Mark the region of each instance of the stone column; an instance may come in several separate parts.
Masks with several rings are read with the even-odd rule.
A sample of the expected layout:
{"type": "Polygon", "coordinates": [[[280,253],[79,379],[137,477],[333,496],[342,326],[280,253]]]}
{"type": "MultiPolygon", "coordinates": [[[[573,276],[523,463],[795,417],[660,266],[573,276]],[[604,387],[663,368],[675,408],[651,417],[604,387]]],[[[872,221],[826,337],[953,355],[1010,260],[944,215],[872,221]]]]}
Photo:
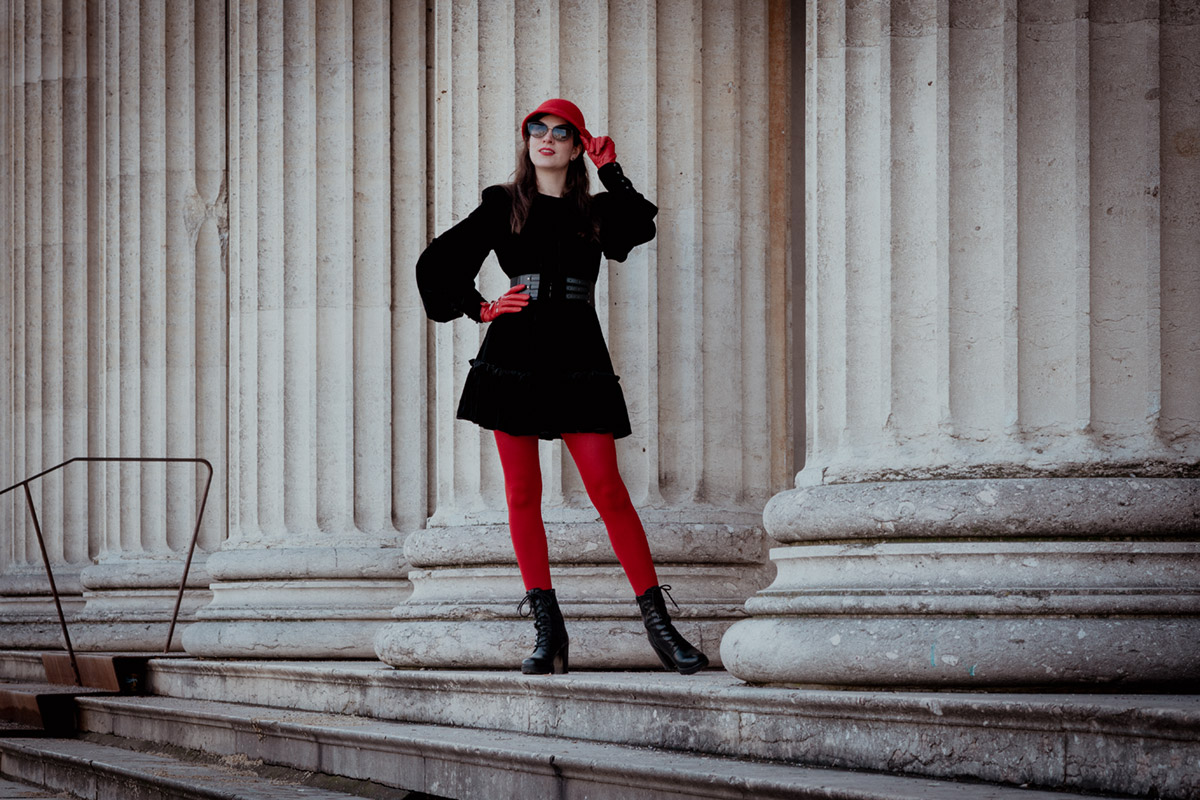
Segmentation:
{"type": "Polygon", "coordinates": [[[807,460],[794,488],[773,497],[764,514],[778,577],[745,605],[752,618],[732,627],[721,644],[726,668],[746,681],[852,685],[999,686],[1088,683],[1195,683],[1200,622],[1200,346],[1200,279],[1194,265],[1200,246],[1200,162],[1195,157],[1198,108],[1200,17],[1188,6],[1157,3],[810,2],[807,134],[807,460]]]}
{"type": "MultiPolygon", "coordinates": [[[[771,137],[769,30],[787,11],[782,3],[507,3],[434,2],[428,135],[432,216],[425,236],[437,235],[476,207],[482,188],[508,180],[515,165],[519,120],[546,97],[563,96],[578,102],[593,132],[613,136],[626,174],[659,208],[657,240],[602,270],[596,302],[630,410],[634,434],[617,444],[622,471],[647,529],[661,580],[674,586],[680,627],[716,661],[719,636],[741,612],[742,593],[762,585],[763,541],[758,509],[789,470],[785,449],[783,295],[768,292],[782,263],[770,249],[771,137]]],[[[378,655],[393,666],[515,666],[532,644],[532,624],[515,613],[524,592],[508,535],[502,476],[491,433],[453,418],[461,386],[484,330],[462,320],[430,328],[429,430],[432,484],[428,524],[406,538],[413,592],[375,642],[378,655]]],[[[631,590],[565,448],[558,442],[541,444],[545,513],[555,585],[571,630],[573,663],[586,667],[641,667],[659,664],[647,644],[631,590]]],[[[491,257],[478,281],[484,296],[498,296],[508,284],[491,257]]]]}
{"type": "MultiPolygon", "coordinates": [[[[15,335],[11,289],[15,287],[15,267],[13,255],[13,236],[15,220],[13,169],[14,163],[12,106],[14,98],[12,21],[11,14],[0,15],[0,75],[11,76],[6,80],[0,80],[0,218],[10,222],[0,226],[0,285],[9,289],[0,305],[0,409],[14,410],[12,376],[14,372],[13,356],[15,335]]],[[[9,412],[0,423],[0,489],[8,487],[16,479],[13,474],[13,415],[9,412]]],[[[13,559],[13,520],[11,501],[0,501],[0,573],[6,571],[13,559]]]]}
{"type": "MultiPolygon", "coordinates": [[[[12,422],[4,437],[10,441],[3,488],[87,450],[87,365],[86,160],[85,12],[83,2],[28,2],[20,12],[6,16],[6,53],[10,66],[7,164],[11,164],[4,190],[11,215],[5,214],[7,236],[4,300],[9,315],[11,393],[4,413],[12,422]]],[[[11,523],[0,590],[0,629],[10,647],[59,647],[62,641],[40,553],[22,490],[5,495],[5,519],[11,523]]],[[[48,475],[31,488],[65,610],[73,616],[81,604],[80,571],[94,549],[87,523],[88,476],[84,470],[48,475]]]]}
{"type": "MultiPolygon", "coordinates": [[[[229,378],[230,539],[208,561],[214,599],[183,636],[189,653],[213,656],[370,657],[374,633],[407,589],[398,525],[407,525],[402,498],[420,487],[396,483],[394,468],[413,458],[399,450],[392,421],[400,378],[419,380],[422,342],[406,341],[399,348],[404,369],[394,373],[403,314],[390,311],[393,288],[390,233],[389,5],[385,0],[324,0],[314,3],[230,3],[229,125],[231,132],[230,331],[233,366],[229,378]]],[[[422,70],[415,64],[402,79],[422,81],[422,70]]]]}
{"type": "MultiPolygon", "coordinates": [[[[225,292],[223,259],[224,197],[224,4],[85,3],[81,0],[47,0],[13,9],[4,52],[16,69],[18,93],[8,95],[21,146],[9,141],[5,193],[12,214],[4,277],[13,337],[6,369],[5,415],[13,427],[3,433],[5,485],[77,456],[207,456],[219,469],[201,538],[202,551],[215,548],[223,537],[225,292]]],[[[71,637],[80,650],[161,648],[197,512],[200,478],[195,467],[129,466],[73,466],[40,480],[33,489],[59,586],[69,594],[67,606],[79,612],[71,637]]],[[[18,493],[6,555],[3,620],[19,606],[12,644],[51,648],[60,644],[56,621],[46,630],[34,617],[54,614],[23,497],[18,493]]],[[[193,568],[187,611],[205,598],[203,551],[193,568]]]]}
{"type": "MultiPolygon", "coordinates": [[[[89,393],[95,410],[89,453],[104,455],[208,458],[216,468],[181,620],[188,623],[196,608],[208,600],[205,554],[217,548],[224,537],[225,385],[225,274],[223,238],[226,225],[224,122],[225,4],[208,0],[193,4],[123,3],[95,4],[89,8],[90,160],[92,165],[90,251],[93,271],[92,379],[89,393]]],[[[163,645],[207,473],[196,465],[129,464],[92,468],[101,488],[93,494],[92,515],[104,532],[96,564],[83,571],[86,605],[80,617],[79,646],[84,649],[157,649],[163,645]]]]}

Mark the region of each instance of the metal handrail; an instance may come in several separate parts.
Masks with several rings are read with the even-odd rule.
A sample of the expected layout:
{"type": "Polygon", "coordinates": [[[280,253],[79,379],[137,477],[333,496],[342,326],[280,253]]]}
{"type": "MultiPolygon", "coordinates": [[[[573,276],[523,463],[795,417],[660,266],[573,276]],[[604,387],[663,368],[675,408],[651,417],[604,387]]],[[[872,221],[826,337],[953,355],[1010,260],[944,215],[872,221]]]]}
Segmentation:
{"type": "Polygon", "coordinates": [[[55,604],[77,686],[83,684],[66,622],[40,525],[29,486],[31,482],[76,462],[169,463],[185,463],[202,464],[209,470],[200,504],[195,526],[186,558],[163,653],[169,652],[195,549],[197,545],[203,516],[214,472],[211,463],[202,458],[134,457],[76,457],[38,473],[1,491],[0,496],[23,486],[55,604]]]}

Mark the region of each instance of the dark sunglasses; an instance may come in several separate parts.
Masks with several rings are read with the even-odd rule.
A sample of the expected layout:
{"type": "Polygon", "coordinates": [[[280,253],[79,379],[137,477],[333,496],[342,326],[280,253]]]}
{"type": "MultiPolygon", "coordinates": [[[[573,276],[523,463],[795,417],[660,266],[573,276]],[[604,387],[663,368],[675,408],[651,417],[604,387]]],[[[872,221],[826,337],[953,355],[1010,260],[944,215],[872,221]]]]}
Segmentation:
{"type": "Polygon", "coordinates": [[[572,138],[574,130],[572,126],[564,124],[556,126],[552,129],[544,123],[537,120],[526,123],[526,132],[528,137],[534,139],[542,138],[549,129],[553,139],[560,142],[566,141],[572,138]]]}

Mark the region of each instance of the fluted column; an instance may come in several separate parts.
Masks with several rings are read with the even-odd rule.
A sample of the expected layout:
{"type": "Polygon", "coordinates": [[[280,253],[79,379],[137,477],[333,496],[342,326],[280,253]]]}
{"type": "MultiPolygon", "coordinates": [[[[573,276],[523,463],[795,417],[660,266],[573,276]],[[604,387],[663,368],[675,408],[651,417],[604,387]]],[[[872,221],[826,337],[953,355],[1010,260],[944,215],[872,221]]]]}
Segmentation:
{"type": "MultiPolygon", "coordinates": [[[[407,523],[409,485],[394,486],[397,463],[411,473],[407,454],[397,455],[392,423],[395,359],[391,344],[406,315],[392,309],[390,145],[390,9],[386,0],[324,0],[295,3],[230,3],[231,71],[229,82],[231,147],[230,256],[230,538],[208,561],[214,599],[183,636],[187,651],[201,655],[370,656],[373,634],[407,587],[397,525],[407,523]]],[[[403,344],[403,379],[420,380],[421,342],[403,344]]],[[[414,59],[399,80],[422,80],[423,66],[414,59]]]]}
{"type": "MultiPolygon", "coordinates": [[[[8,144],[10,170],[5,188],[11,214],[4,217],[9,227],[4,294],[11,320],[11,394],[3,411],[13,426],[4,436],[11,443],[4,487],[87,450],[87,386],[86,143],[86,89],[85,4],[49,0],[24,3],[6,15],[6,52],[10,66],[8,144]]],[[[17,647],[56,647],[62,643],[45,573],[22,491],[4,496],[10,526],[4,573],[0,583],[0,621],[6,641],[17,647]]],[[[33,487],[33,497],[66,611],[73,614],[81,605],[79,573],[96,547],[87,523],[88,474],[82,469],[48,475],[33,487]]]]}
{"type": "Polygon", "coordinates": [[[1200,163],[1196,159],[1198,64],[1184,55],[1200,48],[1200,18],[1190,6],[1149,2],[810,2],[807,137],[807,460],[794,489],[773,496],[764,513],[778,578],[745,605],[752,618],[732,627],[721,644],[727,669],[747,681],[866,685],[1034,685],[1060,683],[1194,683],[1200,620],[1200,413],[1196,254],[1200,240],[1200,163]]]}
{"type": "MultiPolygon", "coordinates": [[[[514,167],[520,119],[545,98],[563,96],[579,104],[593,133],[612,135],[625,173],[659,208],[657,239],[601,271],[596,303],[630,411],[634,434],[617,444],[622,473],[645,523],[661,580],[675,586],[681,628],[716,660],[719,636],[740,613],[744,595],[762,584],[763,540],[758,509],[789,472],[783,385],[785,295],[767,291],[785,263],[772,252],[770,200],[775,179],[769,162],[772,71],[768,31],[787,11],[783,2],[536,3],[436,2],[432,7],[429,145],[431,215],[426,241],[475,209],[483,187],[508,180],[514,167]]],[[[531,645],[532,625],[515,613],[523,591],[507,530],[503,480],[491,433],[455,419],[456,400],[484,330],[468,319],[433,327],[428,412],[432,485],[427,525],[406,538],[414,592],[375,641],[379,657],[396,666],[514,666],[531,645]]],[[[557,442],[541,444],[545,512],[555,584],[572,635],[572,662],[582,666],[655,666],[629,586],[565,448],[557,442]]],[[[485,297],[506,289],[506,277],[490,257],[478,281],[485,297]]]]}
{"type": "MultiPolygon", "coordinates": [[[[6,12],[6,56],[16,68],[10,94],[10,143],[4,192],[12,210],[4,278],[12,331],[5,375],[5,416],[13,425],[3,433],[5,485],[77,456],[206,457],[218,468],[183,620],[206,596],[202,554],[224,539],[223,505],[225,330],[224,236],[224,3],[176,4],[47,0],[11,5],[6,12]]],[[[35,499],[60,589],[65,587],[72,612],[83,600],[72,639],[81,650],[161,648],[195,520],[203,476],[193,466],[74,465],[35,483],[35,499]]],[[[6,508],[6,589],[48,609],[46,583],[22,498],[6,508]]],[[[48,637],[22,616],[12,643],[24,646],[58,646],[57,624],[48,637]]]]}
{"type": "MultiPolygon", "coordinates": [[[[10,222],[0,226],[0,285],[10,289],[15,287],[13,248],[14,217],[13,148],[13,80],[0,80],[0,218],[10,222]]],[[[0,409],[13,410],[12,384],[14,340],[15,336],[11,290],[0,303],[0,409]]],[[[16,480],[13,475],[13,416],[10,412],[0,424],[0,489],[9,486],[16,480]]],[[[0,574],[7,570],[13,559],[13,543],[11,536],[13,518],[11,501],[0,504],[0,531],[6,532],[0,539],[0,574]]],[[[12,14],[0,14],[0,75],[11,76],[13,60],[12,14]]]]}
{"type": "MultiPolygon", "coordinates": [[[[167,4],[125,3],[94,4],[89,14],[89,70],[93,101],[89,158],[93,168],[90,253],[96,266],[92,296],[97,299],[91,358],[97,377],[89,383],[96,411],[92,455],[206,457],[217,467],[181,619],[188,623],[196,608],[208,600],[205,554],[217,548],[224,537],[225,332],[223,232],[226,226],[224,154],[224,3],[167,4]]],[[[81,648],[149,649],[162,646],[207,473],[192,464],[131,464],[92,468],[106,489],[93,499],[91,514],[105,532],[96,564],[83,571],[86,605],[79,639],[81,648]]]]}

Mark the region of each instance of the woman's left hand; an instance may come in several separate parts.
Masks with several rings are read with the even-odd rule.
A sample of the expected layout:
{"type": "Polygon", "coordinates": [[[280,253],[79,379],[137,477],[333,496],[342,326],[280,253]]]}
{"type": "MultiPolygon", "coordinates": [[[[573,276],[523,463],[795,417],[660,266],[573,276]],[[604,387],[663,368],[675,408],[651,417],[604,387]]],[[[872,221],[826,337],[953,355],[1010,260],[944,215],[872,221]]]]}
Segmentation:
{"type": "Polygon", "coordinates": [[[593,136],[585,144],[586,152],[597,168],[616,160],[616,153],[615,144],[609,136],[593,136]]]}

